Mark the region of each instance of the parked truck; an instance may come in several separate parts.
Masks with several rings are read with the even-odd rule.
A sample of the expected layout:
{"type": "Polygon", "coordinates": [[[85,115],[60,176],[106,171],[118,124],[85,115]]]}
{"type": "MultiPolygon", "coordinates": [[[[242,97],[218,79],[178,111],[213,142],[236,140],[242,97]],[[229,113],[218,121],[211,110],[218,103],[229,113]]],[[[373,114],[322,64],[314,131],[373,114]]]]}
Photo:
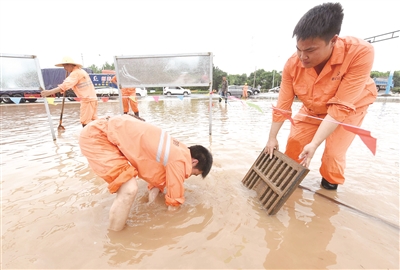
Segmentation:
{"type": "MultiPolygon", "coordinates": [[[[41,90],[39,89],[26,89],[21,90],[17,89],[0,89],[0,102],[9,103],[13,103],[12,98],[21,98],[19,103],[30,102],[35,102],[39,98],[41,98],[40,94],[41,90]]],[[[66,77],[66,71],[62,68],[45,68],[41,70],[45,89],[51,89],[56,87],[64,81],[66,77]]],[[[72,90],[69,90],[65,93],[67,97],[72,100],[76,96],[72,90]]],[[[92,69],[85,68],[83,69],[89,73],[92,73],[92,69]]],[[[54,95],[58,97],[62,94],[57,93],[59,94],[54,95]]]]}
{"type": "Polygon", "coordinates": [[[15,90],[11,90],[1,89],[0,92],[0,102],[9,103],[13,103],[12,98],[20,98],[20,103],[25,103],[26,101],[31,102],[35,102],[40,95],[40,90],[36,89],[15,90]]]}
{"type": "MultiPolygon", "coordinates": [[[[387,90],[386,89],[388,82],[388,78],[373,78],[374,81],[376,85],[377,91],[383,90],[387,90]]],[[[394,87],[394,83],[392,79],[391,83],[390,88],[393,88],[394,87]]]]}
{"type": "MultiPolygon", "coordinates": [[[[41,70],[45,87],[47,90],[55,88],[65,80],[66,76],[66,71],[62,68],[46,68],[41,70]]],[[[66,91],[66,97],[68,100],[73,101],[76,96],[72,89],[70,89],[66,91]]],[[[87,68],[82,68],[90,75],[92,72],[92,70],[87,68]]],[[[62,96],[59,92],[55,95],[58,97],[62,96]]]]}
{"type": "MultiPolygon", "coordinates": [[[[83,68],[88,73],[90,78],[93,83],[96,90],[96,94],[98,97],[102,97],[106,96],[111,97],[117,97],[119,94],[117,85],[110,82],[112,78],[115,74],[115,72],[107,71],[103,73],[93,73],[91,69],[83,68]]],[[[1,89],[0,94],[0,102],[9,103],[13,103],[11,98],[16,97],[21,98],[19,103],[30,102],[35,102],[39,98],[41,98],[39,89],[21,90],[7,90],[1,89]]],[[[52,89],[56,87],[64,81],[66,77],[66,71],[62,68],[46,68],[41,70],[44,84],[46,89],[52,89]]],[[[71,101],[75,100],[76,96],[72,89],[66,90],[66,98],[71,101]]],[[[147,89],[136,88],[136,96],[147,96],[147,89]]],[[[59,92],[54,97],[58,97],[62,96],[59,92]]]]}

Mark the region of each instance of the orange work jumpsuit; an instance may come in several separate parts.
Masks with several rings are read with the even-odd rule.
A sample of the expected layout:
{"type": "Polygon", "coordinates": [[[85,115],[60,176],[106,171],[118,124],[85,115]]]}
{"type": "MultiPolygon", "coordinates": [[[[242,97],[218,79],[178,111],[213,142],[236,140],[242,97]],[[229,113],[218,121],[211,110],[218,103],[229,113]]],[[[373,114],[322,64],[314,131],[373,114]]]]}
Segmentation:
{"type": "MultiPolygon", "coordinates": [[[[304,68],[296,54],[289,58],[284,67],[280,92],[277,103],[277,107],[290,112],[295,95],[303,104],[298,114],[294,118],[295,125],[292,125],[287,144],[285,154],[299,162],[298,158],[305,145],[310,143],[322,121],[302,115],[324,118],[328,114],[337,121],[360,127],[367,111],[368,106],[376,100],[377,94],[375,84],[370,77],[370,72],[373,64],[374,50],[371,44],[363,40],[351,37],[338,38],[330,58],[318,76],[314,68],[304,68]]],[[[326,140],[320,171],[322,177],[332,184],[343,184],[345,180],[344,173],[347,150],[354,138],[355,134],[345,130],[340,124],[326,140]]],[[[286,118],[274,110],[273,115],[273,122],[283,122],[286,118]]]]}
{"type": "Polygon", "coordinates": [[[82,131],[79,140],[79,144],[83,155],[86,156],[90,166],[96,174],[109,183],[108,188],[111,193],[115,193],[121,185],[128,181],[132,178],[138,176],[147,182],[149,189],[156,187],[163,191],[166,186],[167,192],[165,196],[166,204],[176,206],[185,202],[183,181],[190,176],[192,171],[192,165],[190,151],[187,146],[173,138],[167,133],[161,129],[148,123],[139,120],[129,115],[121,115],[112,117],[108,119],[99,119],[88,124],[82,131]]]}
{"type": "MultiPolygon", "coordinates": [[[[122,100],[123,106],[123,110],[125,114],[129,112],[129,105],[134,113],[138,113],[139,112],[136,99],[136,88],[121,88],[122,100]],[[134,99],[130,98],[133,97],[134,97],[134,99]]],[[[112,80],[111,78],[111,82],[117,85],[117,80],[116,76],[113,76],[112,80]]]]}
{"type": "Polygon", "coordinates": [[[87,72],[79,67],[75,66],[73,70],[68,77],[64,80],[62,84],[57,86],[62,90],[59,92],[63,93],[69,89],[72,89],[78,98],[80,98],[80,121],[82,125],[86,125],[91,121],[97,119],[97,110],[98,104],[96,92],[93,84],[87,72]]]}
{"type": "Polygon", "coordinates": [[[242,92],[242,96],[243,98],[247,98],[248,96],[248,86],[246,85],[244,86],[243,87],[242,92]]]}

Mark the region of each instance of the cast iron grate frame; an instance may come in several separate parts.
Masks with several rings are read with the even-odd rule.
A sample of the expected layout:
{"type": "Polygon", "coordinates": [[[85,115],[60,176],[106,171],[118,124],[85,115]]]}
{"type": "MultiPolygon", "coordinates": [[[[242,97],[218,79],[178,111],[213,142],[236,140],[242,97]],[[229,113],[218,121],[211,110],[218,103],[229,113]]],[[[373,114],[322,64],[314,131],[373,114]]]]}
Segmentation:
{"type": "Polygon", "coordinates": [[[270,216],[276,214],[305,177],[308,173],[309,169],[301,165],[284,154],[276,150],[271,160],[268,155],[264,154],[264,148],[252,166],[243,179],[242,182],[247,188],[255,190],[262,206],[270,216]]]}

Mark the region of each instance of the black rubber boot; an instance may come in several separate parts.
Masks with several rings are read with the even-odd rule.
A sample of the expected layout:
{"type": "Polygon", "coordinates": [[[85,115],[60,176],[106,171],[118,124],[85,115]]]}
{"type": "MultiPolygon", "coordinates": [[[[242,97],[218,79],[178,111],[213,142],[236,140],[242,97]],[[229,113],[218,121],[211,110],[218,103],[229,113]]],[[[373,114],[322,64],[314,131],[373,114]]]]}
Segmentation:
{"type": "Polygon", "coordinates": [[[325,178],[322,178],[321,182],[321,186],[326,189],[329,190],[336,190],[338,186],[337,184],[332,184],[328,182],[325,178]]]}
{"type": "Polygon", "coordinates": [[[138,118],[139,116],[139,112],[140,111],[134,113],[138,118]]]}

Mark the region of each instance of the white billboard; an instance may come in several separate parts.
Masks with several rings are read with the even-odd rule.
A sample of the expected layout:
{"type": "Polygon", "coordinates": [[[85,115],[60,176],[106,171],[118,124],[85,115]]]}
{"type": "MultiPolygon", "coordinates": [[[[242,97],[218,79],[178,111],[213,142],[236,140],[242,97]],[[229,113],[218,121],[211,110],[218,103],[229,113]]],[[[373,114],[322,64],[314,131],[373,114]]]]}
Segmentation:
{"type": "Polygon", "coordinates": [[[119,88],[140,87],[155,87],[178,86],[184,87],[187,86],[209,86],[212,81],[212,53],[195,53],[191,54],[159,55],[125,56],[116,56],[114,61],[119,88]]]}

